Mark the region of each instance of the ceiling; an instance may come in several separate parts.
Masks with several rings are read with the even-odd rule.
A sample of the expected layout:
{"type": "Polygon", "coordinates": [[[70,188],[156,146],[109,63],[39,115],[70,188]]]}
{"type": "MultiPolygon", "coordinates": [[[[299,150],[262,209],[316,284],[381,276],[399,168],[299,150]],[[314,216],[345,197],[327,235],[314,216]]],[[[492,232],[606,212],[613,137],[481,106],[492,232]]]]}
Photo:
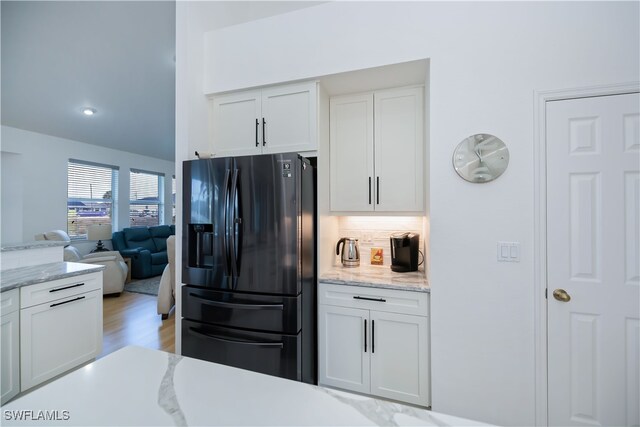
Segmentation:
{"type": "MultiPolygon", "coordinates": [[[[167,160],[173,160],[175,150],[175,2],[171,1],[72,1],[3,1],[1,7],[1,120],[4,125],[167,160]],[[90,118],[81,113],[82,107],[94,107],[98,112],[90,118]]],[[[315,5],[319,2],[253,2],[213,1],[208,4],[209,12],[221,18],[213,20],[211,30],[315,5]]]]}

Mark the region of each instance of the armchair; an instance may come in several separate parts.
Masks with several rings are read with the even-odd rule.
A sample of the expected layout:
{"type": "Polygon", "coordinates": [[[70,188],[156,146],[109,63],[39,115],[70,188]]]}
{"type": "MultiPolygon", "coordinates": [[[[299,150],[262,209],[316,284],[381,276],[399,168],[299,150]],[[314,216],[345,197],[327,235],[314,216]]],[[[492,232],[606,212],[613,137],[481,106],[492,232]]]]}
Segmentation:
{"type": "MultiPolygon", "coordinates": [[[[128,270],[128,268],[121,255],[116,251],[111,251],[92,253],[82,257],[77,249],[71,245],[64,248],[64,261],[103,265],[106,267],[103,271],[103,294],[120,294],[124,288],[124,285],[128,270]]],[[[34,236],[36,240],[50,240],[71,242],[67,233],[61,230],[54,230],[34,236]]]]}
{"type": "Polygon", "coordinates": [[[168,264],[165,268],[162,275],[159,288],[157,300],[157,311],[161,316],[163,320],[168,318],[168,315],[171,309],[175,304],[175,236],[173,235],[167,238],[167,244],[168,264]]]}
{"type": "Polygon", "coordinates": [[[168,262],[166,241],[169,236],[175,234],[175,226],[164,225],[144,227],[135,227],[125,228],[121,231],[112,232],[112,241],[114,249],[120,252],[122,256],[131,258],[131,276],[135,279],[141,279],[161,275],[168,262]]]}

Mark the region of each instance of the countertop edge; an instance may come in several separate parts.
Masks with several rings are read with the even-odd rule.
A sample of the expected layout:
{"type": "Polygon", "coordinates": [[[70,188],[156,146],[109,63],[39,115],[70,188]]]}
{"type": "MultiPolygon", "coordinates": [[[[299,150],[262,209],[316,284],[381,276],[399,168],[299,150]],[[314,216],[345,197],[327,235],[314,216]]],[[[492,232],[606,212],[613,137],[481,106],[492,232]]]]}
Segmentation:
{"type": "Polygon", "coordinates": [[[0,279],[0,293],[27,286],[33,285],[50,281],[63,279],[71,277],[103,271],[106,267],[104,265],[100,265],[66,262],[56,262],[47,264],[4,270],[0,273],[0,277],[3,279],[7,273],[14,274],[21,270],[27,272],[26,277],[14,283],[10,283],[6,285],[0,279]],[[71,271],[67,271],[56,273],[38,275],[37,270],[29,275],[29,270],[34,270],[45,267],[45,273],[47,268],[55,268],[56,266],[63,267],[68,265],[85,267],[80,269],[71,271]]]}
{"type": "Polygon", "coordinates": [[[24,250],[45,248],[54,247],[66,246],[72,243],[64,241],[46,240],[36,241],[29,242],[15,243],[3,244],[0,248],[0,252],[10,252],[24,250]]]}
{"type": "Polygon", "coordinates": [[[337,279],[328,278],[324,278],[320,277],[318,281],[320,283],[340,285],[360,287],[364,287],[388,289],[395,290],[411,292],[415,292],[430,293],[430,285],[424,286],[404,285],[399,285],[387,283],[378,283],[354,281],[349,281],[337,279]]]}

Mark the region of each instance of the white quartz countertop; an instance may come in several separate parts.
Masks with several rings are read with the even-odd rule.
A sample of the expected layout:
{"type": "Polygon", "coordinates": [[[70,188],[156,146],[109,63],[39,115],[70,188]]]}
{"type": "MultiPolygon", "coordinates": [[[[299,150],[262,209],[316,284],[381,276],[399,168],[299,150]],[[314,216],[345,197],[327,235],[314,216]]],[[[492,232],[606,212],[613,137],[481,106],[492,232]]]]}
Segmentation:
{"type": "Polygon", "coordinates": [[[400,404],[320,387],[140,347],[126,347],[3,406],[2,425],[51,425],[168,426],[172,425],[193,426],[197,425],[306,426],[367,425],[476,426],[485,424],[400,404]],[[19,411],[31,411],[31,420],[15,421],[14,414],[25,414],[19,411]],[[45,410],[60,420],[34,420],[45,410]]]}
{"type": "Polygon", "coordinates": [[[64,246],[69,245],[69,242],[59,241],[44,240],[42,241],[22,242],[18,243],[5,243],[0,246],[0,252],[16,251],[21,250],[34,249],[50,247],[64,246]]]}
{"type": "Polygon", "coordinates": [[[105,266],[99,265],[68,262],[56,262],[54,263],[43,264],[0,271],[0,292],[8,291],[12,289],[44,282],[105,270],[105,266]]]}
{"type": "Polygon", "coordinates": [[[425,292],[430,292],[430,286],[423,271],[399,273],[391,271],[390,266],[378,266],[362,265],[359,267],[335,267],[321,275],[319,281],[323,283],[328,283],[355,286],[385,288],[401,290],[425,292]]]}

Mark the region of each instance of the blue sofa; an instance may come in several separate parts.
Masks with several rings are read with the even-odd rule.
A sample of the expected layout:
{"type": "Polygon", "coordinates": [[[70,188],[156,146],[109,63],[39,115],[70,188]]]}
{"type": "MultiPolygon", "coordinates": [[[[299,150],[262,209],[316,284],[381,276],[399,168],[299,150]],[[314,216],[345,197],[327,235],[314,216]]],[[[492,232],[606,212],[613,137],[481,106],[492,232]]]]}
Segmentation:
{"type": "Polygon", "coordinates": [[[166,239],[171,235],[175,235],[175,225],[162,225],[158,226],[125,228],[121,231],[112,232],[112,243],[115,250],[119,251],[122,256],[131,258],[131,277],[135,279],[141,279],[161,275],[166,265],[168,264],[166,239]]]}

